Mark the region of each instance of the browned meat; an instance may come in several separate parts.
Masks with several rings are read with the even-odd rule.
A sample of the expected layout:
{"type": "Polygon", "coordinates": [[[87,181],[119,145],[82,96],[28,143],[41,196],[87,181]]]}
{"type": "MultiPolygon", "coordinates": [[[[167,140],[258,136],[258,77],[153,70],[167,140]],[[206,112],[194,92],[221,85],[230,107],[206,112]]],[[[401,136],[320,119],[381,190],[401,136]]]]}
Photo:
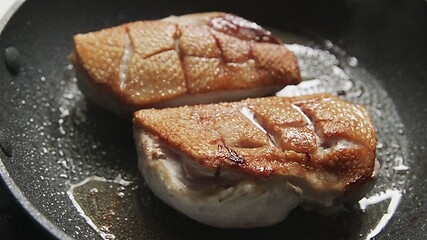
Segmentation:
{"type": "Polygon", "coordinates": [[[225,227],[248,227],[269,225],[282,220],[292,208],[299,204],[317,207],[327,207],[341,202],[358,200],[370,189],[376,176],[376,163],[375,156],[376,138],[375,129],[365,108],[342,100],[332,95],[313,95],[293,98],[270,97],[246,100],[239,102],[192,106],[159,110],[153,109],[137,111],[134,115],[135,137],[140,160],[140,169],[148,184],[159,197],[172,206],[197,220],[214,226],[225,227]],[[218,214],[226,208],[229,213],[218,214]],[[247,188],[247,182],[252,183],[251,188],[247,188]]]}
{"type": "Polygon", "coordinates": [[[75,52],[70,58],[76,70],[80,88],[86,96],[95,102],[119,114],[126,113],[146,107],[159,107],[233,100],[270,94],[289,84],[298,84],[301,80],[296,58],[283,44],[268,31],[254,23],[228,13],[215,12],[179,16],[172,16],[161,20],[133,22],[119,26],[85,34],[78,34],[74,36],[75,52]]]}

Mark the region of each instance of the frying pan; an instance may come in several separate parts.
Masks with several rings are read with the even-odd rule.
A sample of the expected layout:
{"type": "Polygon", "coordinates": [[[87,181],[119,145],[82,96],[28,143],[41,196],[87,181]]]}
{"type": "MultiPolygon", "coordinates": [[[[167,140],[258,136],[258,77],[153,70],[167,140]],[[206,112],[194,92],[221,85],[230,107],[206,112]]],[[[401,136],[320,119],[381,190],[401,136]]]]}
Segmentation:
{"type": "Polygon", "coordinates": [[[143,215],[143,220],[126,223],[117,237],[127,237],[126,232],[136,231],[145,239],[234,238],[258,239],[262,238],[353,239],[362,238],[380,217],[381,213],[368,215],[355,206],[349,206],[347,210],[333,216],[326,216],[295,209],[283,223],[267,228],[244,230],[224,230],[207,227],[188,219],[166,206],[146,189],[137,171],[136,155],[133,145],[131,124],[85,101],[76,88],[72,72],[69,68],[66,57],[73,50],[72,37],[75,33],[86,32],[141,19],[154,19],[187,13],[213,10],[231,12],[265,25],[295,33],[308,35],[315,39],[327,39],[349,56],[354,56],[358,61],[358,67],[365,70],[392,103],[397,114],[383,117],[399,119],[399,126],[388,131],[399,131],[407,143],[396,150],[406,151],[405,160],[410,162],[409,170],[404,173],[396,173],[396,180],[404,181],[403,197],[397,211],[386,227],[377,235],[376,239],[427,239],[427,233],[427,160],[427,99],[425,95],[427,88],[427,3],[423,1],[368,1],[356,0],[334,1],[234,1],[133,1],[129,0],[111,1],[92,0],[53,1],[28,1],[18,8],[0,34],[0,59],[5,59],[5,49],[12,46],[19,51],[19,73],[14,73],[1,62],[0,67],[1,98],[0,103],[0,173],[11,192],[29,215],[55,238],[100,238],[99,234],[91,227],[72,202],[68,193],[71,185],[79,182],[90,176],[101,176],[106,179],[114,179],[118,176],[136,185],[133,198],[143,215]]]}

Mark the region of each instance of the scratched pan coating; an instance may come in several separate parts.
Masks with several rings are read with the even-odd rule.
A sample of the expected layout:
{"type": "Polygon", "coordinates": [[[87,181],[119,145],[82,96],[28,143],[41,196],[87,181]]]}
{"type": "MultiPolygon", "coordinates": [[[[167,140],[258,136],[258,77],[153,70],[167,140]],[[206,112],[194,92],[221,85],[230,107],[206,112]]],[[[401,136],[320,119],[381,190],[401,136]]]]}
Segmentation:
{"type": "MultiPolygon", "coordinates": [[[[343,97],[366,104],[376,101],[380,114],[372,107],[371,114],[381,115],[381,107],[391,106],[390,114],[381,117],[391,124],[387,131],[393,136],[401,136],[395,145],[395,139],[386,134],[381,135],[379,150],[389,147],[380,157],[388,167],[387,156],[399,153],[410,168],[402,173],[388,169],[377,191],[383,186],[400,188],[404,192],[401,204],[386,228],[378,235],[377,239],[426,239],[425,223],[427,219],[426,155],[427,131],[426,64],[426,51],[427,33],[419,29],[427,29],[427,9],[425,1],[399,2],[378,1],[374,3],[353,1],[290,1],[286,4],[266,1],[241,4],[219,1],[206,3],[166,1],[30,1],[23,4],[5,27],[0,38],[0,59],[5,59],[5,49],[12,46],[19,51],[20,71],[16,74],[8,70],[3,62],[0,66],[1,97],[0,102],[0,141],[1,175],[17,199],[29,214],[53,236],[59,238],[102,238],[81,215],[69,197],[70,186],[94,175],[113,180],[118,177],[135,185],[123,191],[117,186],[118,194],[130,194],[129,206],[134,204],[143,216],[121,227],[124,231],[115,238],[126,238],[126,232],[138,232],[146,239],[232,238],[241,237],[252,239],[282,237],[316,239],[358,239],[372,228],[386,210],[387,204],[372,213],[359,211],[357,206],[348,206],[347,210],[334,217],[326,217],[296,208],[283,223],[268,228],[245,230],[220,230],[196,223],[164,205],[144,185],[138,173],[130,123],[86,102],[76,88],[72,72],[68,67],[66,57],[72,50],[72,37],[75,33],[91,31],[139,19],[154,19],[193,12],[219,10],[233,13],[277,29],[302,35],[309,33],[313,48],[324,48],[343,60],[339,67],[352,73],[350,77],[365,81],[363,86],[370,95],[365,102],[344,93],[343,97]],[[358,67],[353,67],[356,58],[358,67]]],[[[88,192],[103,191],[102,186],[85,185],[80,191],[88,192]]],[[[108,213],[99,212],[110,222],[108,213]]],[[[108,203],[99,202],[100,206],[112,206],[108,203]]]]}

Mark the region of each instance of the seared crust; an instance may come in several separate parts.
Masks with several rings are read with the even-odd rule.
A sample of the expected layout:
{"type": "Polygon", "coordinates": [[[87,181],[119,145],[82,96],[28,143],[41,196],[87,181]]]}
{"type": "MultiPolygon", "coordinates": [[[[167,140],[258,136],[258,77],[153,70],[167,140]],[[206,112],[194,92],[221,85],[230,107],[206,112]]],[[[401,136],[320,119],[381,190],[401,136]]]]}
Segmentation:
{"type": "Polygon", "coordinates": [[[113,28],[107,29],[92,33],[84,34],[79,34],[74,37],[75,47],[78,59],[75,59],[80,62],[89,75],[89,77],[99,84],[104,84],[108,86],[112,89],[119,89],[119,72],[120,62],[124,49],[124,35],[127,29],[119,27],[115,27],[113,28]]]}
{"type": "Polygon", "coordinates": [[[177,152],[184,155],[201,165],[211,169],[232,169],[255,177],[292,176],[304,179],[319,191],[326,189],[339,192],[345,191],[370,181],[374,172],[376,137],[375,129],[367,111],[361,106],[349,103],[331,95],[322,94],[291,98],[271,97],[245,100],[240,102],[180,107],[160,110],[152,109],[138,111],[134,115],[135,126],[151,133],[177,152]],[[253,114],[253,120],[244,113],[243,109],[253,114]]]}
{"type": "MultiPolygon", "coordinates": [[[[78,34],[74,36],[75,51],[76,56],[73,64],[82,66],[91,83],[79,84],[94,87],[106,92],[125,109],[130,111],[188,94],[198,94],[226,90],[248,89],[269,86],[285,86],[291,84],[298,84],[301,80],[296,58],[282,43],[269,32],[254,23],[233,15],[219,12],[191,14],[178,17],[172,16],[161,20],[151,21],[140,21],[85,34],[78,34]]],[[[81,89],[87,96],[91,92],[81,89]]]]}

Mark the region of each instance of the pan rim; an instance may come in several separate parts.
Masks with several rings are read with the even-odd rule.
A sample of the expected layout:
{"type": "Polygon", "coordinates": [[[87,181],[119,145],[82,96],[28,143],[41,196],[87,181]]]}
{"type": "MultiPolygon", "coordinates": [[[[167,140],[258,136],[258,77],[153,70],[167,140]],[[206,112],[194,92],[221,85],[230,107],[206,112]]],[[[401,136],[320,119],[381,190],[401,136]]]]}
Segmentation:
{"type": "Polygon", "coordinates": [[[4,28],[7,24],[8,22],[11,18],[25,1],[26,0],[15,0],[15,1],[5,13],[1,19],[0,20],[0,34],[1,34],[4,28]]]}
{"type": "MultiPolygon", "coordinates": [[[[24,194],[17,185],[10,175],[4,164],[4,158],[0,157],[0,176],[14,198],[25,211],[33,220],[36,223],[41,227],[48,233],[52,235],[58,239],[73,239],[66,234],[63,230],[49,220],[28,200],[24,194]]],[[[9,21],[18,10],[25,2],[25,0],[16,0],[0,20],[0,36],[9,21]]]]}
{"type": "Polygon", "coordinates": [[[31,218],[41,226],[55,237],[59,239],[72,239],[62,230],[45,217],[25,196],[23,192],[19,188],[10,176],[8,171],[3,163],[3,159],[0,155],[0,175],[3,181],[10,191],[15,199],[31,218]]]}

